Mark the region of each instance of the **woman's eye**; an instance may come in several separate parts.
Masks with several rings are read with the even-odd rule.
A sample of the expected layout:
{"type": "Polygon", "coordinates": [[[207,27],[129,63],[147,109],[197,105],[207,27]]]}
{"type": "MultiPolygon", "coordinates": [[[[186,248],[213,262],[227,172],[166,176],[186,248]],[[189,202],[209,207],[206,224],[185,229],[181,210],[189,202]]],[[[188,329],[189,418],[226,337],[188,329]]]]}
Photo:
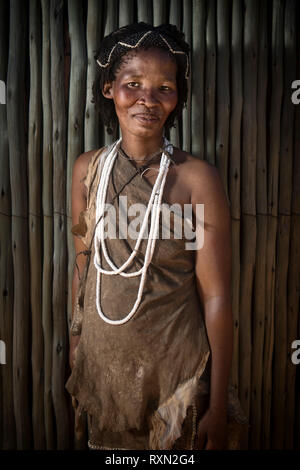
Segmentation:
{"type": "Polygon", "coordinates": [[[163,91],[169,91],[172,89],[168,86],[164,85],[159,88],[163,91]]]}
{"type": "Polygon", "coordinates": [[[129,82],[127,85],[130,87],[137,87],[139,84],[136,82],[129,82]]]}

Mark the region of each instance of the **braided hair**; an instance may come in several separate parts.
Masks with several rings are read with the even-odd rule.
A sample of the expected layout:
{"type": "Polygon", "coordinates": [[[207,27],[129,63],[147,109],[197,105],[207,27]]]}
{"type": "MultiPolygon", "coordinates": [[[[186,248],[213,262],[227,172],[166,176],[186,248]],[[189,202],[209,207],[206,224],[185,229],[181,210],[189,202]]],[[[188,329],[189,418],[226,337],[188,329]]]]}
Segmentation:
{"type": "Polygon", "coordinates": [[[168,53],[171,59],[176,61],[177,67],[177,80],[178,100],[175,108],[168,117],[165,123],[165,130],[167,131],[174,126],[174,121],[177,116],[180,116],[187,100],[189,67],[189,45],[185,42],[183,33],[178,30],[176,26],[169,24],[163,24],[156,27],[142,22],[138,22],[125,26],[111,33],[103,39],[100,47],[94,57],[98,65],[98,73],[95,81],[92,87],[92,101],[95,105],[96,109],[99,113],[108,133],[112,134],[117,127],[118,121],[113,100],[104,97],[102,91],[105,83],[114,81],[117,73],[123,63],[125,55],[130,51],[136,51],[156,47],[162,49],[168,53]]]}

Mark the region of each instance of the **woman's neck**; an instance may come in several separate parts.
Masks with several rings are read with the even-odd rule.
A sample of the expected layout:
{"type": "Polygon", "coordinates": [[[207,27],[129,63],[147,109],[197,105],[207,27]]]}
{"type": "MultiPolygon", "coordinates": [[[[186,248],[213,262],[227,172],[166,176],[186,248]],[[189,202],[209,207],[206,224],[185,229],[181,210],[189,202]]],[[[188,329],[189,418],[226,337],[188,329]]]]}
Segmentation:
{"type": "Polygon", "coordinates": [[[135,159],[137,162],[143,160],[143,158],[146,162],[148,157],[149,158],[162,147],[163,143],[163,135],[152,137],[148,139],[143,138],[132,135],[128,136],[122,134],[122,138],[121,147],[124,151],[131,159],[135,159]]]}

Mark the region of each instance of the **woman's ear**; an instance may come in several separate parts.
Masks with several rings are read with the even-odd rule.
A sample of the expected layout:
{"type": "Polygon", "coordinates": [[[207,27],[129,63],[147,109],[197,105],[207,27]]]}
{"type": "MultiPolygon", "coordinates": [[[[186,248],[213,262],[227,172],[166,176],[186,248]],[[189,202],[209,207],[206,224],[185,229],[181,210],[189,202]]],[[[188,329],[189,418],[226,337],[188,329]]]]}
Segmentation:
{"type": "Polygon", "coordinates": [[[102,91],[103,96],[108,99],[113,99],[112,83],[110,82],[108,82],[104,84],[102,91]]]}

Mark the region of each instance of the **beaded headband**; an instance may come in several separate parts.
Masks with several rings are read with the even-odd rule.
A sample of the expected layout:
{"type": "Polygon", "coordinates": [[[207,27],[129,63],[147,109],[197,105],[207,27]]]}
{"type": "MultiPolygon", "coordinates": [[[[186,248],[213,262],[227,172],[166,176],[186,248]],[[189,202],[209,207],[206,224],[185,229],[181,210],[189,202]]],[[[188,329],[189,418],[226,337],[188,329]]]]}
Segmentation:
{"type": "Polygon", "coordinates": [[[143,45],[145,46],[162,47],[169,50],[172,54],[177,55],[185,60],[185,78],[188,79],[189,75],[189,59],[188,54],[179,48],[177,43],[168,36],[154,30],[150,30],[146,32],[136,32],[123,40],[116,43],[112,48],[109,53],[106,51],[100,53],[100,55],[96,61],[101,68],[105,68],[109,66],[113,57],[119,53],[124,51],[124,49],[132,50],[143,45]]]}

